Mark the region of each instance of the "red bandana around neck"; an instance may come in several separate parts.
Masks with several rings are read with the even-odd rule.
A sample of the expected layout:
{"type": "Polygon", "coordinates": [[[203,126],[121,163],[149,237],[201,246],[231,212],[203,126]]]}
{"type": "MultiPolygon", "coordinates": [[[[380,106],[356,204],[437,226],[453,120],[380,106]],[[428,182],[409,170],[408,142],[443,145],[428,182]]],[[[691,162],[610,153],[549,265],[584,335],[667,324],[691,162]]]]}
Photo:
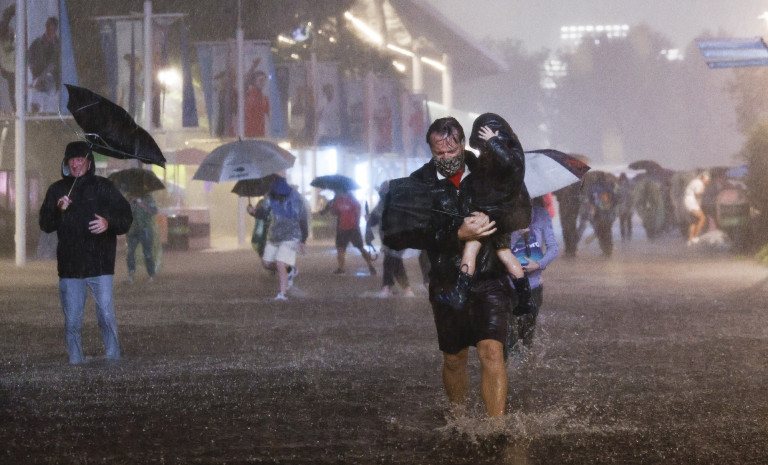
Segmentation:
{"type": "Polygon", "coordinates": [[[457,188],[458,188],[462,178],[465,168],[462,168],[461,170],[452,176],[448,178],[455,186],[457,188]]]}

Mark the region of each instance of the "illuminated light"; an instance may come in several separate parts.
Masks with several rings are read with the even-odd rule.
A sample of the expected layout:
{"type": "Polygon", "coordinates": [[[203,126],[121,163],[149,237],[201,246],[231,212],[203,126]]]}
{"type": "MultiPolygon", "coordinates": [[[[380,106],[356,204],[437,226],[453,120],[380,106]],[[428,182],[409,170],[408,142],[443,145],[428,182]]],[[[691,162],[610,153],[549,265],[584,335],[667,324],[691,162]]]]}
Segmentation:
{"type": "Polygon", "coordinates": [[[167,87],[175,87],[180,88],[182,81],[181,75],[178,70],[171,68],[159,70],[157,76],[160,83],[167,87]]]}
{"type": "Polygon", "coordinates": [[[586,26],[586,31],[589,32],[593,32],[595,30],[595,26],[591,25],[587,25],[589,26],[586,26]]]}
{"type": "Polygon", "coordinates": [[[392,44],[387,44],[387,48],[390,50],[394,51],[403,55],[411,57],[415,56],[416,55],[412,52],[404,49],[392,44]]]}
{"type": "Polygon", "coordinates": [[[296,44],[297,42],[294,40],[281,34],[282,35],[278,35],[278,41],[292,45],[296,44]]]}
{"type": "Polygon", "coordinates": [[[423,63],[427,64],[440,71],[445,71],[446,69],[445,65],[442,63],[438,61],[425,57],[421,57],[421,59],[420,59],[423,63]]]}
{"type": "Polygon", "coordinates": [[[337,41],[335,37],[330,37],[329,40],[329,42],[334,43],[338,42],[337,41]]]}
{"type": "Polygon", "coordinates": [[[407,67],[403,64],[395,60],[392,63],[395,68],[399,71],[401,72],[405,72],[406,68],[407,67]]]}
{"type": "Polygon", "coordinates": [[[292,59],[296,60],[300,60],[300,56],[298,54],[294,53],[293,52],[290,56],[292,59]]]}
{"type": "Polygon", "coordinates": [[[344,13],[344,17],[351,22],[370,39],[379,45],[383,45],[383,38],[377,33],[362,21],[354,16],[348,11],[344,13]]]}

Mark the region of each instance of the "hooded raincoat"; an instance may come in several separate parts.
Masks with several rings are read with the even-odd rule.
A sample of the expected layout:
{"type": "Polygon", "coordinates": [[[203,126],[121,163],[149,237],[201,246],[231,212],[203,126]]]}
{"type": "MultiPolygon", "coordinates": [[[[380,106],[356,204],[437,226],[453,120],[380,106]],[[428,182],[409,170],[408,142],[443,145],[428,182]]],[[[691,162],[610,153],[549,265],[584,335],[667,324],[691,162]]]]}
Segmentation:
{"type": "Polygon", "coordinates": [[[133,219],[129,203],[109,179],[95,175],[95,165],[92,161],[87,172],[76,179],[70,174],[66,156],[61,166],[62,179],[52,184],[48,189],[39,213],[39,225],[42,231],[49,233],[56,231],[58,239],[57,251],[58,273],[60,278],[84,278],[114,274],[116,250],[116,236],[128,233],[133,219]],[[92,234],[89,229],[89,222],[94,220],[96,213],[108,221],[108,230],[100,234],[92,234]],[[68,194],[72,201],[71,205],[63,212],[57,208],[57,200],[68,194]]]}

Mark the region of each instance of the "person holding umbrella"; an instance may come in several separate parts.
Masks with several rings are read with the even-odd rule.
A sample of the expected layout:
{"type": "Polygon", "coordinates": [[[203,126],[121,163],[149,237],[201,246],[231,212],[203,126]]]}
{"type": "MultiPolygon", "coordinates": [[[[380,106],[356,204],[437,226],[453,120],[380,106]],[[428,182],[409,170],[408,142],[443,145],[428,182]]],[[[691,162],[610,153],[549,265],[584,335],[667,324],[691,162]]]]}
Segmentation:
{"type": "Polygon", "coordinates": [[[298,273],[296,266],[296,258],[297,252],[306,253],[306,241],[309,234],[308,213],[305,200],[294,188],[289,185],[284,176],[276,176],[265,202],[260,202],[258,211],[255,207],[249,205],[247,209],[248,213],[256,217],[269,216],[269,227],[267,235],[267,239],[262,258],[262,265],[266,270],[277,271],[279,279],[279,292],[274,299],[279,301],[287,300],[286,292],[292,287],[293,280],[298,273]]]}
{"type": "Polygon", "coordinates": [[[62,179],[53,183],[48,189],[39,213],[39,227],[46,233],[57,232],[57,262],[59,281],[59,294],[65,319],[65,335],[70,365],[84,363],[81,335],[82,318],[88,290],[96,303],[98,322],[106,349],[106,359],[117,360],[121,356],[112,294],[116,251],[116,237],[128,231],[133,219],[130,205],[110,180],[96,175],[90,145],[82,140],[67,144],[62,165],[62,179]]]}
{"type": "Polygon", "coordinates": [[[154,217],[158,211],[154,198],[149,192],[143,194],[132,192],[128,194],[128,199],[131,207],[134,220],[126,236],[127,244],[127,250],[126,261],[128,272],[127,283],[133,283],[135,274],[136,264],[135,254],[138,245],[141,244],[149,282],[153,282],[153,278],[156,272],[153,252],[154,236],[154,217]]]}
{"type": "Polygon", "coordinates": [[[329,211],[337,217],[337,223],[335,243],[337,250],[337,257],[338,267],[333,274],[345,274],[345,262],[346,248],[350,243],[359,250],[369,268],[369,272],[373,276],[377,274],[376,269],[373,264],[373,258],[369,252],[365,250],[361,230],[360,232],[361,205],[352,195],[349,190],[345,189],[341,184],[333,188],[335,195],[333,200],[327,204],[325,208],[321,211],[322,215],[329,211]]]}

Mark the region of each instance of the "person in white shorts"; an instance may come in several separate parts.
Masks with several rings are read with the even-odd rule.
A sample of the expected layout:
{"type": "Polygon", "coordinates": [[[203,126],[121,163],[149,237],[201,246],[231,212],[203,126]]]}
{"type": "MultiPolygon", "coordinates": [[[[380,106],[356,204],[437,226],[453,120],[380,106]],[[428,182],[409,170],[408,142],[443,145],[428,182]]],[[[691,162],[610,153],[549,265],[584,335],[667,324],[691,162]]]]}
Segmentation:
{"type": "Polygon", "coordinates": [[[707,171],[703,171],[690,181],[686,187],[684,195],[684,205],[690,216],[691,223],[689,227],[689,232],[687,244],[691,245],[699,242],[699,237],[706,223],[707,218],[701,207],[701,199],[707,184],[710,182],[710,176],[707,171]]]}
{"type": "Polygon", "coordinates": [[[263,268],[278,272],[279,282],[279,292],[274,300],[287,300],[286,292],[292,287],[294,279],[298,273],[296,266],[297,252],[305,253],[308,234],[308,218],[306,203],[299,193],[289,185],[284,177],[278,176],[266,198],[267,202],[261,202],[259,209],[249,206],[248,213],[255,216],[267,214],[262,210],[267,210],[270,217],[270,224],[267,236],[267,241],[262,258],[263,268]]]}

